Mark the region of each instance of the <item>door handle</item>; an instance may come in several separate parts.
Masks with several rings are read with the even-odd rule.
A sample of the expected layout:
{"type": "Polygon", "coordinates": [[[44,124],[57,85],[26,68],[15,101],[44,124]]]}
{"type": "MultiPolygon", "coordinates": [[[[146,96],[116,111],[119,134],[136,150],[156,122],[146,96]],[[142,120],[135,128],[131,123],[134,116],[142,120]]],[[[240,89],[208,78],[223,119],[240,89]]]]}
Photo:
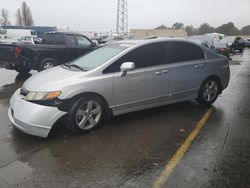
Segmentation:
{"type": "Polygon", "coordinates": [[[168,73],[168,70],[163,70],[162,73],[164,74],[168,73]]]}
{"type": "Polygon", "coordinates": [[[197,64],[199,65],[195,65],[194,68],[196,69],[205,67],[205,64],[197,64]]]}
{"type": "Polygon", "coordinates": [[[157,75],[161,75],[163,73],[159,71],[158,71],[154,73],[157,75]]]}
{"type": "Polygon", "coordinates": [[[168,70],[161,70],[163,71],[158,71],[154,73],[157,75],[161,75],[169,73],[168,72],[168,70]]]}

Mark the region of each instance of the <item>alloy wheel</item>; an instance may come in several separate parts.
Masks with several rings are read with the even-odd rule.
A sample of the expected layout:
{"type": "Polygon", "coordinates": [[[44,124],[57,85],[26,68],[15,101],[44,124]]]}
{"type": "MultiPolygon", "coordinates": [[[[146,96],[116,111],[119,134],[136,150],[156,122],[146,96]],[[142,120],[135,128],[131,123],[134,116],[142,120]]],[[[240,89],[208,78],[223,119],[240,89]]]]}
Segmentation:
{"type": "Polygon", "coordinates": [[[43,68],[44,70],[54,67],[54,63],[49,61],[48,61],[44,63],[43,68]]]}
{"type": "Polygon", "coordinates": [[[89,101],[84,102],[78,109],[76,113],[75,120],[78,127],[83,130],[88,130],[96,126],[99,122],[101,118],[102,112],[101,106],[98,102],[93,100],[89,100],[89,101]]]}
{"type": "Polygon", "coordinates": [[[205,101],[207,102],[211,102],[215,100],[218,94],[218,86],[216,82],[212,80],[210,81],[208,81],[205,86],[203,92],[203,96],[205,101]]]}

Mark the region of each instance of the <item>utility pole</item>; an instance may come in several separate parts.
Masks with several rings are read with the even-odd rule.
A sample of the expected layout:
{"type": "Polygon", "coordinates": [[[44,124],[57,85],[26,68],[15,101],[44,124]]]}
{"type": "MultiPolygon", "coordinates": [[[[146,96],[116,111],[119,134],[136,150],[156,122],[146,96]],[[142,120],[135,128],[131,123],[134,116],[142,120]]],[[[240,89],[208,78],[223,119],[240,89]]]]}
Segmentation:
{"type": "Polygon", "coordinates": [[[118,0],[117,16],[116,31],[119,35],[126,35],[124,36],[128,35],[128,13],[127,4],[127,0],[118,0]]]}

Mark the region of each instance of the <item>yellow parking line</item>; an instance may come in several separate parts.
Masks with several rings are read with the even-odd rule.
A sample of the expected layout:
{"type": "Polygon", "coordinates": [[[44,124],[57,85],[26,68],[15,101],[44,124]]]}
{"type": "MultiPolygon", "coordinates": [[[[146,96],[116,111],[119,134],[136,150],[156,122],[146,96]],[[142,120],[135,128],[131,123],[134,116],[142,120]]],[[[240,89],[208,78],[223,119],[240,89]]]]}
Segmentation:
{"type": "Polygon", "coordinates": [[[153,184],[153,188],[161,188],[166,181],[169,176],[176,166],[185,153],[192,143],[199,133],[202,127],[204,126],[208,119],[211,115],[213,111],[213,108],[211,108],[207,110],[207,111],[196,125],[192,132],[189,135],[185,141],[182,145],[177,151],[174,156],[173,156],[165,167],[163,171],[153,184]]]}

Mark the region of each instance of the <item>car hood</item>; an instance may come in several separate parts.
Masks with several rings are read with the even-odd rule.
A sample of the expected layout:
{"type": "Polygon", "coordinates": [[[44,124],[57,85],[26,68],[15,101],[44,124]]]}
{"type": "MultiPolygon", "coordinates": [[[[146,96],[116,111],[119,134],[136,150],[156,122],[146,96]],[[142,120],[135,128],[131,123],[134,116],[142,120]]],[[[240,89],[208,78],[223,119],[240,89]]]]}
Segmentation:
{"type": "Polygon", "coordinates": [[[63,68],[60,66],[52,68],[51,68],[35,74],[31,77],[23,84],[23,88],[24,88],[29,91],[57,91],[57,90],[62,88],[66,85],[73,82],[77,82],[77,81],[80,77],[82,82],[82,77],[88,72],[77,71],[73,71],[63,68]]]}

